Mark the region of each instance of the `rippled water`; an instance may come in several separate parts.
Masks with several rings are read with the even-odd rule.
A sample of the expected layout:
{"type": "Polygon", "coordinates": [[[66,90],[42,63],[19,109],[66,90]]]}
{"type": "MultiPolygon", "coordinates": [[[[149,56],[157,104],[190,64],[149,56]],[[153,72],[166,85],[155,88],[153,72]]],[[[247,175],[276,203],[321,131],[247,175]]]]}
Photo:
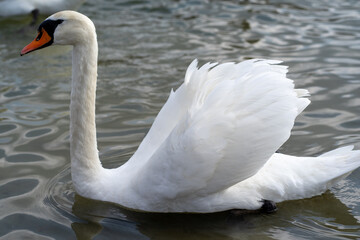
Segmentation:
{"type": "MultiPolygon", "coordinates": [[[[283,60],[290,68],[290,75],[298,87],[310,89],[312,103],[298,119],[291,138],[280,150],[284,153],[303,156],[316,155],[334,148],[351,144],[360,147],[360,1],[352,1],[240,1],[105,1],[100,4],[93,0],[89,0],[78,10],[90,17],[97,27],[99,44],[99,78],[97,94],[97,120],[99,148],[102,161],[106,167],[116,167],[125,162],[136,149],[171,90],[180,85],[186,68],[194,57],[202,63],[209,61],[239,61],[250,58],[271,58],[283,60]]],[[[352,239],[360,238],[360,169],[356,171],[336,187],[321,196],[305,200],[285,202],[278,205],[279,211],[270,215],[250,213],[235,218],[226,213],[194,215],[132,213],[111,204],[85,199],[75,194],[71,182],[69,164],[69,98],[71,66],[71,48],[56,47],[39,51],[21,58],[18,52],[36,35],[33,29],[21,29],[31,21],[29,17],[0,19],[0,238],[9,239],[105,239],[352,239]]]]}

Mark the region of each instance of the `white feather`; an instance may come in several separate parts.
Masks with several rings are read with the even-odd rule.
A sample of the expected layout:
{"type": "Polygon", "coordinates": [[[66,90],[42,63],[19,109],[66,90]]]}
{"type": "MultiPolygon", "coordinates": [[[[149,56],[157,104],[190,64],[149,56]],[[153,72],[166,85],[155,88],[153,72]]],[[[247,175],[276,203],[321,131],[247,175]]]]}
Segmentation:
{"type": "Polygon", "coordinates": [[[360,151],[351,151],[353,147],[351,146],[337,149],[319,156],[320,157],[297,157],[280,154],[274,154],[270,160],[266,164],[253,179],[248,179],[249,182],[256,183],[258,190],[261,194],[263,199],[270,198],[277,202],[296,199],[307,198],[318,195],[328,189],[341,179],[345,177],[355,169],[360,166],[360,151]]]}
{"type": "MultiPolygon", "coordinates": [[[[214,64],[207,64],[192,73],[190,80],[183,90],[188,93],[180,95],[186,97],[177,100],[177,109],[184,107],[183,102],[188,103],[187,110],[181,116],[174,119],[166,117],[173,128],[166,138],[142,167],[140,176],[137,180],[137,185],[148,189],[152,186],[164,185],[169,186],[170,190],[158,194],[173,198],[191,193],[206,194],[217,192],[233,185],[254,175],[266,162],[271,156],[288,138],[296,116],[303,105],[294,91],[292,81],[286,78],[284,71],[276,71],[283,68],[269,64],[273,62],[261,60],[251,60],[236,64],[232,63],[222,64],[214,67],[214,64]],[[161,178],[154,177],[154,172],[162,172],[161,178]]],[[[159,115],[154,124],[163,120],[159,115]]],[[[143,151],[140,146],[139,151],[143,151]]]]}

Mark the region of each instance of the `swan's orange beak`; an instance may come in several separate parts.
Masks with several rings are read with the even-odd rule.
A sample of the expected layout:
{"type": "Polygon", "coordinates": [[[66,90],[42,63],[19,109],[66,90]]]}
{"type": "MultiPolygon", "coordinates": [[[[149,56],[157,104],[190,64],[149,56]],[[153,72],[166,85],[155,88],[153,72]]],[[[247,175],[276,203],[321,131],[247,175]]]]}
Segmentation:
{"type": "Polygon", "coordinates": [[[28,53],[48,46],[52,44],[53,40],[46,31],[42,28],[35,39],[29,44],[23,48],[20,55],[22,56],[28,53]]]}

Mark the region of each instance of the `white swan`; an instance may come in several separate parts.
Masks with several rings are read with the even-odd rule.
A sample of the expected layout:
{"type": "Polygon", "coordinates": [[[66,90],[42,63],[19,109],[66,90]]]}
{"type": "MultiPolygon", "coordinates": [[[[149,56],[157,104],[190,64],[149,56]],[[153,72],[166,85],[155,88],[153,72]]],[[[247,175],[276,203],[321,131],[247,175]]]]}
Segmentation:
{"type": "Polygon", "coordinates": [[[277,65],[279,61],[265,60],[251,60],[238,63],[208,63],[198,69],[196,60],[191,63],[186,72],[184,83],[175,91],[171,92],[169,98],[156,118],[149,132],[131,159],[119,168],[113,169],[104,169],[99,161],[96,139],[95,116],[95,96],[97,76],[97,64],[98,48],[95,28],[91,20],[79,13],[71,11],[63,11],[50,16],[39,26],[37,38],[21,51],[21,55],[53,44],[64,45],[73,45],[72,76],[70,114],[71,173],[76,192],[84,197],[116,203],[130,209],[154,212],[214,212],[232,209],[259,209],[270,203],[270,210],[276,208],[271,203],[310,197],[322,193],[340,179],[346,176],[360,165],[360,151],[352,151],[352,147],[343,147],[324,154],[318,157],[297,157],[274,153],[288,139],[296,117],[310,102],[306,97],[308,92],[302,89],[294,89],[293,81],[286,77],[286,66],[277,65]]]}

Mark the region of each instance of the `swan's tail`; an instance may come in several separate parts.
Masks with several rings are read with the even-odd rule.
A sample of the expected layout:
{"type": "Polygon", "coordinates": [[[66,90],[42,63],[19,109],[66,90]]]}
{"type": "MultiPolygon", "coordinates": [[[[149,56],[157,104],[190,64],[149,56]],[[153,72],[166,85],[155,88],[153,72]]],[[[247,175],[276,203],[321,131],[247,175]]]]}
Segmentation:
{"type": "Polygon", "coordinates": [[[297,157],[280,154],[274,154],[264,167],[255,176],[259,182],[258,189],[264,199],[280,202],[287,200],[292,200],[311,197],[322,193],[347,176],[353,171],[360,166],[360,150],[353,150],[353,146],[339,148],[316,157],[297,157]]]}

